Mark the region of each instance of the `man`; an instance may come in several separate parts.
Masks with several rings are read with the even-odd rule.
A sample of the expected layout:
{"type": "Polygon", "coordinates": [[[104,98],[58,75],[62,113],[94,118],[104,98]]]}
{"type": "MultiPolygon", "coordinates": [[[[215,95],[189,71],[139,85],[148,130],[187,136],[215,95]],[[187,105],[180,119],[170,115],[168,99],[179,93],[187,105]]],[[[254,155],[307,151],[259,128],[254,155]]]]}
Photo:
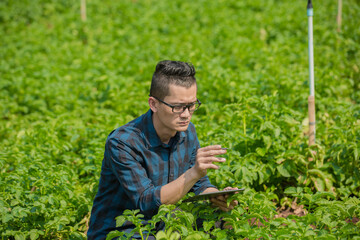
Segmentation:
{"type": "MultiPolygon", "coordinates": [[[[190,121],[193,113],[200,107],[201,103],[197,98],[197,87],[194,67],[187,63],[167,60],[159,62],[153,75],[148,103],[151,108],[148,112],[134,120],[110,133],[106,142],[98,192],[95,198],[91,215],[88,233],[88,239],[105,239],[107,234],[115,229],[115,218],[123,213],[124,209],[140,209],[141,213],[145,215],[145,220],[149,220],[157,211],[161,204],[175,204],[191,190],[196,194],[219,191],[216,187],[211,184],[207,176],[207,169],[219,169],[213,162],[225,162],[224,158],[215,157],[218,155],[225,154],[226,150],[217,145],[200,148],[194,125],[190,121]]],[[[226,205],[226,195],[210,200],[222,210],[226,211],[234,207],[226,205]]],[[[130,223],[125,223],[118,231],[129,232],[135,227],[130,223]]]]}

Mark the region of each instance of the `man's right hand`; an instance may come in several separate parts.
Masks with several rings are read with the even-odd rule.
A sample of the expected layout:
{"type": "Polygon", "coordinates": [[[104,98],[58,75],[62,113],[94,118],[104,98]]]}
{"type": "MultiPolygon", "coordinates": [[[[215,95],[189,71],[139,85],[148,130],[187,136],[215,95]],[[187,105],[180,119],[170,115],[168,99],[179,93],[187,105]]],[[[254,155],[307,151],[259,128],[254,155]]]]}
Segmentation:
{"type": "Polygon", "coordinates": [[[217,157],[215,156],[227,153],[226,149],[222,149],[220,145],[211,145],[209,146],[197,149],[196,162],[193,168],[199,178],[204,177],[207,173],[207,169],[217,169],[220,167],[216,165],[215,166],[214,162],[225,162],[226,160],[225,158],[217,157]]]}

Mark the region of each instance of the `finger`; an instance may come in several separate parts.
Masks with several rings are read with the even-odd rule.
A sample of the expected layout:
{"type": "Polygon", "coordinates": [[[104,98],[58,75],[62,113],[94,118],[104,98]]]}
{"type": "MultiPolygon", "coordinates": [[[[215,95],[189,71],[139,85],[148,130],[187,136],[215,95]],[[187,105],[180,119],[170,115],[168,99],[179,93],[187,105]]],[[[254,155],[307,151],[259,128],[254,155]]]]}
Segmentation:
{"type": "Polygon", "coordinates": [[[212,204],[213,207],[221,210],[225,212],[229,211],[227,208],[227,207],[220,206],[216,204],[212,204]]]}
{"type": "Polygon", "coordinates": [[[230,209],[222,207],[219,207],[219,209],[225,212],[228,212],[230,209]]]}
{"type": "Polygon", "coordinates": [[[217,207],[221,207],[226,208],[228,207],[226,202],[221,201],[215,198],[214,198],[210,200],[212,201],[211,202],[217,206],[217,207]]]}
{"type": "Polygon", "coordinates": [[[218,166],[214,164],[203,164],[202,168],[205,169],[215,169],[215,170],[219,169],[219,166],[218,166]]]}
{"type": "Polygon", "coordinates": [[[224,161],[216,161],[218,162],[212,161],[201,161],[203,162],[198,162],[198,164],[199,168],[204,169],[208,167],[209,165],[213,165],[219,167],[219,165],[214,163],[221,162],[226,162],[224,161]]]}
{"type": "Polygon", "coordinates": [[[221,149],[221,145],[208,145],[210,146],[203,147],[198,150],[200,150],[204,151],[217,150],[221,149]]]}
{"type": "Polygon", "coordinates": [[[227,152],[227,148],[222,148],[221,145],[210,145],[212,146],[202,147],[204,148],[200,148],[196,151],[199,153],[205,153],[216,154],[220,155],[218,154],[223,154],[227,152]],[[217,152],[212,152],[215,151],[217,152]]]}
{"type": "Polygon", "coordinates": [[[219,206],[218,207],[219,209],[225,212],[227,212],[231,210],[233,210],[227,207],[219,206]]]}
{"type": "Polygon", "coordinates": [[[213,157],[201,157],[196,160],[200,163],[204,163],[219,162],[225,162],[226,160],[225,158],[215,157],[211,156],[213,157]]]}
{"type": "Polygon", "coordinates": [[[210,168],[213,169],[219,169],[219,166],[213,163],[216,162],[225,162],[225,160],[217,160],[215,161],[203,162],[199,162],[199,168],[202,169],[206,169],[210,168]]]}
{"type": "Polygon", "coordinates": [[[233,210],[234,208],[234,206],[230,205],[226,208],[229,210],[233,210]]]}
{"type": "Polygon", "coordinates": [[[211,163],[203,163],[199,164],[198,168],[202,170],[213,169],[217,170],[217,169],[221,168],[219,166],[211,163]]]}
{"type": "Polygon", "coordinates": [[[211,156],[221,155],[227,153],[227,150],[225,149],[213,149],[211,150],[210,150],[203,152],[204,155],[211,156]]]}
{"type": "Polygon", "coordinates": [[[198,152],[197,155],[197,159],[203,158],[214,157],[220,155],[222,155],[226,153],[226,150],[211,150],[213,151],[202,152],[198,152]]]}
{"type": "Polygon", "coordinates": [[[227,201],[225,196],[224,195],[220,195],[215,198],[220,201],[221,201],[226,203],[227,201]]]}
{"type": "MultiPolygon", "coordinates": [[[[228,203],[228,197],[229,199],[230,195],[226,195],[228,194],[224,195],[224,197],[228,203]]],[[[233,199],[232,201],[234,201],[233,199]]]]}
{"type": "Polygon", "coordinates": [[[232,200],[230,203],[230,205],[234,207],[238,205],[238,201],[236,200],[232,200]]]}
{"type": "Polygon", "coordinates": [[[223,211],[227,211],[226,212],[231,210],[235,208],[234,207],[233,205],[228,205],[226,201],[225,202],[220,200],[216,198],[213,198],[209,200],[214,204],[212,205],[215,205],[216,206],[223,211]]]}
{"type": "Polygon", "coordinates": [[[211,198],[213,201],[218,202],[223,202],[221,203],[226,205],[227,204],[226,200],[218,196],[215,196],[211,198]]]}

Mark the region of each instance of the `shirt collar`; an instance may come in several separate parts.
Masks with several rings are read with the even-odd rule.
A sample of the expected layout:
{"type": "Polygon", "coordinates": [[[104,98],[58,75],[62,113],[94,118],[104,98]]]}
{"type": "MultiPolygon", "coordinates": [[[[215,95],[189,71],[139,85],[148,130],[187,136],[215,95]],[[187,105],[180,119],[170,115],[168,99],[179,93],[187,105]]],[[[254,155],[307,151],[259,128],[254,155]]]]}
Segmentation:
{"type": "Polygon", "coordinates": [[[151,109],[149,109],[144,116],[143,123],[143,131],[144,136],[147,140],[149,145],[151,145],[147,147],[155,147],[163,145],[160,139],[157,134],[153,124],[152,117],[152,113],[151,109]]]}
{"type": "Polygon", "coordinates": [[[187,135],[186,131],[182,132],[177,132],[178,137],[178,141],[181,142],[185,139],[187,135]]]}

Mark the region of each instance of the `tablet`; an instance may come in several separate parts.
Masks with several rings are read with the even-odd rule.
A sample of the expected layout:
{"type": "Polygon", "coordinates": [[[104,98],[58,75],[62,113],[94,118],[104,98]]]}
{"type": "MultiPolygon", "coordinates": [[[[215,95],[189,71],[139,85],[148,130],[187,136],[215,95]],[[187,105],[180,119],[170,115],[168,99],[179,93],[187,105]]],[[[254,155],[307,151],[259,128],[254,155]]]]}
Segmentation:
{"type": "Polygon", "coordinates": [[[183,201],[184,202],[191,202],[201,200],[207,200],[213,197],[220,195],[227,195],[225,194],[231,195],[237,193],[235,192],[240,192],[246,190],[243,188],[234,190],[229,190],[214,192],[206,193],[197,195],[189,198],[183,201]]]}

